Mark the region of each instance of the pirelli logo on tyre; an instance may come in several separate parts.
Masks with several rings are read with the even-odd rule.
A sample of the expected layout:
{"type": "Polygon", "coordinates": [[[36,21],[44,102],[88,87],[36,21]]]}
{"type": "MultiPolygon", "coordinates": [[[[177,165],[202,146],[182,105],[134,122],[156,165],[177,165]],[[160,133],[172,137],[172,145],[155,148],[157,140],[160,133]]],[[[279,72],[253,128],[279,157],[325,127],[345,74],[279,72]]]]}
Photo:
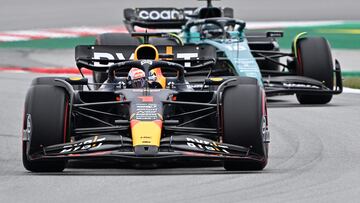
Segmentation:
{"type": "Polygon", "coordinates": [[[29,141],[31,136],[32,130],[32,123],[31,114],[26,114],[25,121],[25,129],[23,131],[23,138],[22,136],[23,141],[29,141]]]}

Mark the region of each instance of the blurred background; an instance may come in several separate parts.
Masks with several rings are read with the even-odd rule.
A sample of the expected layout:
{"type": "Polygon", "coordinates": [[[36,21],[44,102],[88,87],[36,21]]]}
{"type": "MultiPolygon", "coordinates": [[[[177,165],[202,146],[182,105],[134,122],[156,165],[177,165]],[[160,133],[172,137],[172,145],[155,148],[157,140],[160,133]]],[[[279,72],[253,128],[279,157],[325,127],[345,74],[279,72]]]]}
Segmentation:
{"type": "MultiPolygon", "coordinates": [[[[186,0],[179,1],[171,0],[160,0],[148,1],[134,0],[130,1],[118,0],[97,1],[81,0],[68,1],[50,0],[34,0],[30,1],[20,0],[2,0],[0,10],[0,59],[0,67],[6,67],[6,71],[11,67],[21,68],[36,67],[51,67],[62,68],[75,66],[73,58],[73,48],[78,44],[94,44],[95,35],[104,32],[115,32],[124,31],[123,24],[123,9],[138,7],[189,7],[206,6],[206,1],[186,0]]],[[[334,58],[338,58],[341,62],[345,77],[360,77],[360,11],[360,1],[346,0],[306,0],[298,1],[276,0],[269,1],[265,0],[223,0],[221,1],[214,1],[214,5],[233,8],[235,17],[247,21],[247,29],[268,30],[281,30],[285,32],[284,38],[278,39],[281,47],[288,50],[295,35],[301,32],[306,32],[313,36],[324,36],[329,40],[333,49],[334,58]]],[[[349,85],[347,80],[345,85],[349,85]]]]}

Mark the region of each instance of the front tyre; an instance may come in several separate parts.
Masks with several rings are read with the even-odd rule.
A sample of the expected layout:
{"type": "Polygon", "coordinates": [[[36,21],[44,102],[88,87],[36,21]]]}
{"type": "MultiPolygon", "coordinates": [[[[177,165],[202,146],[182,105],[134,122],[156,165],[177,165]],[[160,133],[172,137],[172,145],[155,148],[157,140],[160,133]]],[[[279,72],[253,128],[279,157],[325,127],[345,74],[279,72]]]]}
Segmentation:
{"type": "Polygon", "coordinates": [[[222,106],[223,114],[223,142],[226,143],[250,148],[252,152],[256,153],[262,161],[224,161],[224,167],[227,170],[235,171],[250,170],[261,170],[267,165],[268,151],[268,145],[265,141],[267,130],[267,118],[265,98],[265,94],[261,87],[257,83],[256,79],[250,78],[239,78],[247,81],[242,84],[226,88],[223,93],[223,108],[222,106]],[[251,79],[255,80],[252,82],[249,80],[251,79]]]}
{"type": "MultiPolygon", "coordinates": [[[[333,62],[330,47],[328,42],[325,38],[321,37],[300,38],[296,45],[297,59],[297,74],[303,76],[307,77],[312,78],[321,82],[328,88],[332,90],[334,81],[333,70],[333,62]]],[[[301,94],[297,94],[297,100],[302,104],[325,104],[330,102],[332,98],[332,95],[321,95],[301,94]]]]}
{"type": "Polygon", "coordinates": [[[22,143],[22,158],[24,167],[31,172],[59,172],[63,171],[66,165],[66,161],[53,161],[33,160],[42,149],[44,147],[51,145],[60,144],[66,142],[67,135],[69,104],[69,98],[63,88],[50,85],[34,85],[29,90],[26,97],[23,130],[26,131],[26,137],[22,143]]]}

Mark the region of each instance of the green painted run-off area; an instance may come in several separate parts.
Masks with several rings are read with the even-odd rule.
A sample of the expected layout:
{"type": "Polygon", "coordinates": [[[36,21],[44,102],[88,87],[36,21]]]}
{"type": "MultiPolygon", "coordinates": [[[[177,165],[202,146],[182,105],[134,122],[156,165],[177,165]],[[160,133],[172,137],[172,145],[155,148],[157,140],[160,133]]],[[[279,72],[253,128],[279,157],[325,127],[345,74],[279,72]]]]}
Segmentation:
{"type": "Polygon", "coordinates": [[[282,48],[290,48],[293,38],[299,33],[303,32],[307,32],[309,36],[322,36],[326,38],[331,44],[332,48],[341,49],[360,49],[360,22],[353,22],[339,25],[322,26],[312,27],[304,27],[288,28],[284,29],[284,37],[278,40],[282,48]]]}

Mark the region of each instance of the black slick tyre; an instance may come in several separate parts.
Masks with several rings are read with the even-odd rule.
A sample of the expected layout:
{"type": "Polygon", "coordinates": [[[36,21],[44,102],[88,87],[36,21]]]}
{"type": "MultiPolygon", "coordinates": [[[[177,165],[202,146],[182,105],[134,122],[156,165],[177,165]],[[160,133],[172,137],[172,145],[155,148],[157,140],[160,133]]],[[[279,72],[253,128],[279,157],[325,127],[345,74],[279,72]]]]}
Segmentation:
{"type": "MultiPolygon", "coordinates": [[[[330,47],[328,42],[325,38],[321,37],[310,37],[306,38],[300,38],[296,46],[297,56],[297,74],[303,76],[315,79],[323,83],[327,87],[332,90],[334,81],[333,70],[333,62],[330,47]]],[[[323,95],[301,94],[297,94],[297,100],[302,104],[325,104],[331,101],[333,95],[323,95]]]]}
{"type": "Polygon", "coordinates": [[[40,152],[42,148],[51,145],[60,144],[66,142],[67,136],[68,111],[69,111],[68,97],[64,89],[50,85],[34,85],[29,90],[26,97],[23,130],[27,132],[28,139],[23,139],[22,154],[23,165],[28,170],[34,172],[59,172],[63,171],[66,165],[66,161],[61,160],[52,161],[36,160],[32,160],[31,156],[36,156],[36,154],[40,152]]]}
{"type": "Polygon", "coordinates": [[[261,170],[267,165],[267,154],[268,148],[264,141],[264,128],[267,128],[265,100],[264,101],[265,96],[261,88],[255,83],[245,83],[239,85],[226,88],[223,93],[223,105],[222,109],[223,123],[223,142],[226,143],[250,148],[251,151],[261,156],[263,161],[224,161],[224,168],[227,170],[235,171],[250,170],[261,170]]]}

